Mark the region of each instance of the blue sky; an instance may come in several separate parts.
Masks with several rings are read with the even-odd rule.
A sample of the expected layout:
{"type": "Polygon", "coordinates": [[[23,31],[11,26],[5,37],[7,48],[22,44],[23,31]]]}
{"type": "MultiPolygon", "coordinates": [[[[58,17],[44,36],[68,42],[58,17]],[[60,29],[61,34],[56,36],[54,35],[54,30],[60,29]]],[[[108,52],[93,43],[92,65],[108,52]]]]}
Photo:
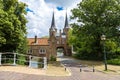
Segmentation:
{"type": "MultiPolygon", "coordinates": [[[[27,26],[27,33],[28,31],[27,37],[34,37],[36,35],[39,37],[45,36],[49,34],[49,30],[51,23],[52,16],[53,10],[54,8],[55,16],[55,22],[57,23],[55,23],[58,30],[58,32],[60,28],[61,30],[64,26],[64,22],[66,10],[67,8],[68,18],[70,17],[71,13],[70,10],[77,6],[77,4],[82,0],[18,0],[25,3],[29,6],[26,8],[27,14],[25,17],[26,17],[28,21],[27,26]]],[[[71,23],[74,22],[69,19],[69,23],[71,23]]]]}

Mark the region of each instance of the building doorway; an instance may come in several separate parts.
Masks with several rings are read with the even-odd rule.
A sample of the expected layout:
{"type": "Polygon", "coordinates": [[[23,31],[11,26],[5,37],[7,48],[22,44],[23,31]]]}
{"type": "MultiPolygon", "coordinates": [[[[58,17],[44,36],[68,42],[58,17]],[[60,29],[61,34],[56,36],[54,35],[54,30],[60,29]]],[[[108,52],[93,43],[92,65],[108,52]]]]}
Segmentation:
{"type": "Polygon", "coordinates": [[[64,56],[64,48],[62,47],[58,47],[57,50],[57,57],[61,57],[64,56]]]}

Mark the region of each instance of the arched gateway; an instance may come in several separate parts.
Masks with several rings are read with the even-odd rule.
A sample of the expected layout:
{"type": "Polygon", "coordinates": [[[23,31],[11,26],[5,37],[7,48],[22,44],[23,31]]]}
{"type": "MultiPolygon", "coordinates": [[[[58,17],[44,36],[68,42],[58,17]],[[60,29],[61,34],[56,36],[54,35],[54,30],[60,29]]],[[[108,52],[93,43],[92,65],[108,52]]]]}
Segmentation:
{"type": "Polygon", "coordinates": [[[46,56],[48,60],[49,59],[50,59],[51,56],[56,57],[57,57],[57,48],[64,48],[64,55],[67,56],[71,56],[72,54],[71,50],[71,46],[69,46],[67,42],[68,38],[69,24],[68,26],[67,12],[66,15],[65,20],[65,24],[62,32],[61,29],[58,34],[57,29],[55,25],[54,11],[53,13],[52,20],[50,29],[49,30],[49,38],[37,38],[37,36],[34,37],[36,38],[28,38],[29,44],[28,43],[29,48],[28,53],[29,54],[42,57],[42,56],[46,56]]]}

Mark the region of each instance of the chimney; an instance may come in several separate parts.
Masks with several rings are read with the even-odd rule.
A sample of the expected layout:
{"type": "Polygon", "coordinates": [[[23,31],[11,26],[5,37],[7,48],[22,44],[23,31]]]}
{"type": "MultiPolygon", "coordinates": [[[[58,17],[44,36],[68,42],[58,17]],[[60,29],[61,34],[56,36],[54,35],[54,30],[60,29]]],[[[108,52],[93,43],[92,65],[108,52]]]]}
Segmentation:
{"type": "Polygon", "coordinates": [[[37,36],[35,34],[35,39],[34,43],[37,43],[37,36]]]}
{"type": "Polygon", "coordinates": [[[59,32],[60,36],[61,38],[61,28],[59,32]]]}

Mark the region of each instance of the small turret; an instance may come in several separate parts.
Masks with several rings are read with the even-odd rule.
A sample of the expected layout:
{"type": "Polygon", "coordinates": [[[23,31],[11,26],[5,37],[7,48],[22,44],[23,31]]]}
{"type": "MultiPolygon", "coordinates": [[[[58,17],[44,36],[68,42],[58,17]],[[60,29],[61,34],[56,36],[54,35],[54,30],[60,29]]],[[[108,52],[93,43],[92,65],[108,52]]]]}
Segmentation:
{"type": "Polygon", "coordinates": [[[50,29],[52,30],[50,31],[56,31],[55,20],[54,15],[54,11],[53,13],[52,20],[50,29]]]}
{"type": "Polygon", "coordinates": [[[66,36],[67,36],[69,28],[68,20],[67,13],[66,11],[65,22],[63,32],[66,36]]]}
{"type": "Polygon", "coordinates": [[[57,32],[56,25],[55,27],[55,22],[54,11],[53,13],[52,20],[50,29],[49,30],[50,37],[53,36],[55,36],[57,32]]]}
{"type": "Polygon", "coordinates": [[[66,14],[66,15],[64,28],[69,28],[67,15],[67,11],[66,14]]]}

